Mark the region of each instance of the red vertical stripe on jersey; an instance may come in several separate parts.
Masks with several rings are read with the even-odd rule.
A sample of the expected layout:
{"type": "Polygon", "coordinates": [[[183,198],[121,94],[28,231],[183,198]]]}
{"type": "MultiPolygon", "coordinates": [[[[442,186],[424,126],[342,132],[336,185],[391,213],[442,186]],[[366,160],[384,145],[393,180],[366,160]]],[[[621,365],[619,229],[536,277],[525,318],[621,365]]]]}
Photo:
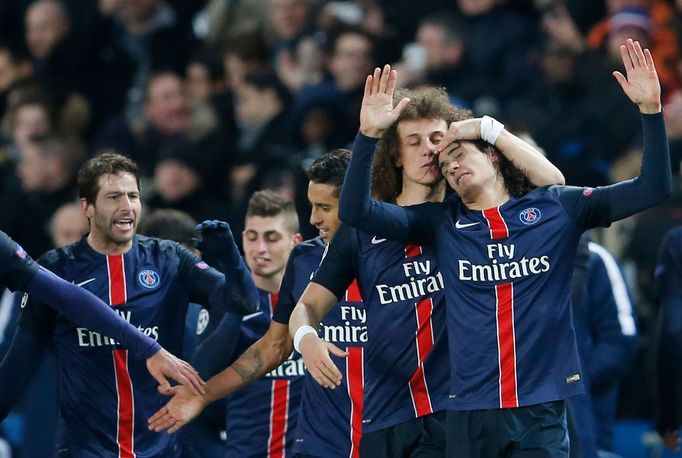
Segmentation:
{"type": "Polygon", "coordinates": [[[110,305],[114,306],[123,305],[127,299],[126,295],[125,274],[123,255],[116,255],[114,256],[107,256],[107,264],[109,279],[109,293],[110,305]]]}
{"type": "Polygon", "coordinates": [[[269,293],[269,303],[271,311],[271,316],[275,314],[274,313],[278,303],[279,295],[278,293],[269,293]]]}
{"type": "Polygon", "coordinates": [[[497,331],[498,335],[499,376],[500,408],[506,408],[518,407],[516,362],[514,318],[513,299],[513,287],[512,283],[496,284],[497,331]]]}
{"type": "Polygon", "coordinates": [[[117,442],[119,449],[119,458],[133,458],[136,456],[133,450],[134,440],[134,408],[132,384],[128,370],[128,354],[127,350],[117,349],[113,351],[116,385],[118,397],[118,413],[117,442]]]}
{"type": "Polygon", "coordinates": [[[273,380],[272,385],[271,403],[270,424],[270,435],[268,445],[268,458],[283,458],[285,454],[286,437],[288,413],[289,393],[289,388],[290,382],[287,380],[273,380]]]}
{"type": "Polygon", "coordinates": [[[433,308],[433,303],[431,298],[425,298],[415,305],[417,324],[417,330],[416,341],[418,360],[418,367],[411,377],[409,383],[415,414],[419,417],[433,413],[433,409],[431,403],[424,371],[424,362],[433,346],[433,332],[431,319],[433,308]]]}
{"type": "Polygon", "coordinates": [[[347,289],[346,294],[345,300],[348,302],[361,302],[362,300],[361,296],[357,282],[357,279],[354,279],[347,289]]]}
{"type": "Polygon", "coordinates": [[[413,245],[408,245],[405,249],[405,254],[406,258],[414,257],[422,254],[422,250],[421,246],[412,244],[413,245]]]}
{"type": "Polygon", "coordinates": [[[494,207],[483,211],[483,216],[487,219],[490,230],[491,238],[494,239],[499,239],[508,237],[509,235],[508,227],[507,226],[499,211],[499,207],[494,207]]]}
{"type": "Polygon", "coordinates": [[[350,425],[350,430],[351,448],[349,458],[360,458],[360,451],[359,447],[362,434],[362,421],[363,409],[364,387],[364,356],[362,347],[347,347],[348,355],[346,359],[346,368],[348,392],[351,404],[350,425]]]}
{"type": "MultiPolygon", "coordinates": [[[[115,349],[113,353],[114,370],[118,401],[117,410],[117,442],[120,458],[132,458],[136,456],[133,450],[134,446],[134,398],[131,378],[128,369],[128,351],[121,349],[115,349]]],[[[124,305],[127,300],[124,259],[122,255],[107,256],[110,305],[115,306],[124,305]]]]}

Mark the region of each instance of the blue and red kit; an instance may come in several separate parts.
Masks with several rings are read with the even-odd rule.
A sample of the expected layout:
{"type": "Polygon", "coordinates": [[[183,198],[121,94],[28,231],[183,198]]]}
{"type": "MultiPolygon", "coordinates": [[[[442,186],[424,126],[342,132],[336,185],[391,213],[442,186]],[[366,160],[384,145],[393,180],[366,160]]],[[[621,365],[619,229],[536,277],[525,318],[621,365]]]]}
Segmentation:
{"type": "MultiPolygon", "coordinates": [[[[349,353],[346,358],[331,356],[342,375],[342,384],[333,390],[323,388],[306,371],[295,437],[294,453],[326,458],[359,457],[359,447],[363,426],[363,371],[364,347],[367,341],[367,324],[361,297],[356,283],[352,281],[339,296],[339,301],[322,320],[318,332],[320,338],[333,343],[349,353]]],[[[279,305],[273,317],[274,321],[287,325],[293,309],[319,265],[325,249],[324,241],[318,237],[296,245],[290,255],[280,290],[279,305]]]]}
{"type": "MultiPolygon", "coordinates": [[[[299,408],[305,370],[303,360],[295,352],[290,358],[264,377],[237,391],[227,399],[227,457],[266,457],[279,458],[293,456],[291,451],[294,441],[294,434],[299,408]]],[[[273,312],[278,308],[278,294],[259,289],[259,310],[243,318],[235,354],[240,355],[265,334],[270,324],[273,312]]]]}
{"type": "Polygon", "coordinates": [[[456,195],[443,202],[403,207],[370,200],[370,167],[376,140],[358,135],[340,199],[340,216],[343,221],[379,237],[421,244],[435,243],[443,279],[447,289],[447,320],[451,374],[448,410],[465,410],[511,408],[561,400],[583,391],[583,380],[571,318],[570,287],[573,261],[580,236],[587,228],[606,225],[652,206],[668,197],[671,189],[669,156],[662,114],[643,115],[644,151],[640,176],[633,180],[595,189],[560,186],[542,187],[519,197],[512,197],[500,206],[480,211],[468,209],[456,195]]]}
{"type": "Polygon", "coordinates": [[[331,243],[328,251],[313,281],[339,296],[356,277],[366,312],[369,343],[365,350],[365,400],[363,418],[364,432],[380,431],[405,421],[447,409],[449,371],[447,351],[447,340],[443,278],[436,261],[435,250],[430,246],[408,245],[362,232],[342,224],[331,243]]]}
{"type": "MultiPolygon", "coordinates": [[[[44,342],[50,340],[57,358],[59,404],[65,427],[64,448],[73,456],[126,457],[178,456],[179,452],[174,435],[155,433],[147,429],[147,419],[167,402],[167,398],[157,393],[157,382],[148,374],[144,360],[129,357],[129,353],[115,340],[101,333],[78,325],[39,301],[31,299],[25,306],[20,319],[20,331],[44,342]]],[[[246,302],[231,300],[236,282],[243,282],[236,289],[254,288],[250,279],[226,277],[175,242],[135,235],[130,251],[122,255],[104,255],[92,250],[85,238],[74,244],[48,252],[38,261],[45,267],[65,279],[91,292],[111,306],[119,316],[171,352],[179,355],[183,339],[185,316],[189,301],[241,315],[253,311],[246,302]]],[[[9,352],[22,353],[25,361],[35,357],[23,347],[14,348],[9,352]]]]}

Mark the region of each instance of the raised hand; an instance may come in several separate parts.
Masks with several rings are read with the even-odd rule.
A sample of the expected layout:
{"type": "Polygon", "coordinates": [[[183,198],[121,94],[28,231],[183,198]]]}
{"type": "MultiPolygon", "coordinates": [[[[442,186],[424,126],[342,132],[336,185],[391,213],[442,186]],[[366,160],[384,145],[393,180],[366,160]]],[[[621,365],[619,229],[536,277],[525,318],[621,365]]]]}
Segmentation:
{"type": "Polygon", "coordinates": [[[395,108],[393,105],[393,96],[397,79],[397,72],[388,65],[384,66],[383,70],[377,67],[372,75],[368,75],[365,86],[360,115],[360,129],[361,133],[367,136],[377,138],[397,119],[409,102],[408,98],[402,99],[395,108]]]}
{"type": "Polygon", "coordinates": [[[625,45],[620,46],[621,55],[626,72],[627,77],[620,72],[614,70],[613,74],[616,79],[626,94],[639,108],[640,112],[649,114],[661,112],[661,90],[659,80],[655,68],[652,56],[648,49],[642,50],[640,43],[631,39],[627,39],[625,45]]]}
{"type": "Polygon", "coordinates": [[[190,390],[183,386],[177,386],[164,391],[158,390],[165,394],[170,394],[172,397],[169,402],[152,416],[148,421],[148,428],[156,432],[160,432],[166,430],[170,433],[174,433],[183,426],[198,416],[207,404],[207,402],[203,396],[195,394],[190,390]]]}
{"type": "Polygon", "coordinates": [[[228,223],[216,220],[208,220],[199,224],[196,228],[201,238],[197,242],[197,248],[202,252],[202,256],[205,261],[219,270],[223,267],[229,267],[234,264],[238,264],[240,259],[240,254],[228,223]],[[221,265],[226,262],[229,265],[221,265]]]}
{"type": "Polygon", "coordinates": [[[453,144],[464,140],[471,141],[475,141],[481,139],[481,118],[472,118],[450,123],[447,131],[438,144],[436,148],[437,154],[438,154],[451,148],[453,144]]]}
{"type": "Polygon", "coordinates": [[[302,339],[300,345],[301,352],[306,368],[317,383],[326,388],[336,388],[341,382],[342,375],[330,357],[330,353],[340,357],[344,357],[348,354],[333,344],[325,341],[313,334],[309,334],[302,339]]]}
{"type": "Polygon", "coordinates": [[[681,442],[678,430],[674,430],[672,431],[668,431],[661,435],[664,445],[669,449],[674,452],[680,452],[680,446],[681,442]]]}
{"type": "Polygon", "coordinates": [[[146,360],[147,368],[149,372],[158,382],[160,391],[167,391],[171,389],[170,384],[166,378],[170,378],[184,386],[193,393],[198,395],[205,392],[204,387],[205,383],[201,378],[196,370],[188,363],[181,359],[176,357],[162,348],[146,360]]]}

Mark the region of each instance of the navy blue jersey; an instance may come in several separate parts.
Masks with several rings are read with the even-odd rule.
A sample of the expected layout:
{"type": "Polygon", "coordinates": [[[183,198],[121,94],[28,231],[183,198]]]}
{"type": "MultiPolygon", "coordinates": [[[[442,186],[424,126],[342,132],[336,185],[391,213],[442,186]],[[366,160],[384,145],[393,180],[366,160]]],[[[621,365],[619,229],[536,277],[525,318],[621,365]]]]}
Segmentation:
{"type": "Polygon", "coordinates": [[[365,369],[365,397],[363,424],[365,432],[378,431],[411,419],[443,410],[447,407],[449,370],[447,351],[447,338],[443,278],[438,267],[433,247],[410,245],[388,240],[342,225],[337,232],[314,280],[339,297],[356,276],[366,311],[369,343],[366,348],[365,369]]]}
{"type": "MultiPolygon", "coordinates": [[[[342,375],[342,384],[333,390],[323,388],[307,373],[305,379],[295,438],[294,452],[326,458],[358,457],[362,431],[363,405],[363,348],[367,341],[367,321],[356,282],[349,282],[338,296],[340,300],[323,318],[318,331],[318,336],[348,352],[348,357],[342,358],[330,355],[342,375]]],[[[320,263],[325,249],[324,241],[318,237],[296,245],[290,255],[280,291],[279,304],[273,319],[281,324],[288,324],[291,313],[320,263]]]]}
{"type": "Polygon", "coordinates": [[[2,261],[0,267],[0,283],[8,288],[12,291],[26,291],[28,286],[35,276],[38,266],[22,248],[2,231],[0,231],[0,258],[2,261]]]}
{"type": "MultiPolygon", "coordinates": [[[[288,360],[262,378],[239,390],[229,397],[227,403],[227,457],[287,457],[293,455],[291,451],[294,441],[294,434],[299,408],[305,370],[303,361],[298,353],[293,353],[288,360]]],[[[273,313],[278,308],[278,294],[259,290],[259,311],[244,317],[236,350],[237,355],[241,354],[265,334],[270,324],[273,313]]]]}
{"type": "MultiPolygon", "coordinates": [[[[144,360],[133,358],[112,339],[74,324],[44,304],[29,300],[21,315],[20,325],[34,334],[50,338],[57,357],[60,407],[66,430],[64,445],[75,456],[123,457],[176,456],[178,451],[174,435],[152,432],[147,429],[147,419],[167,402],[167,398],[157,393],[157,382],[148,374],[144,360]]],[[[38,261],[45,267],[63,278],[88,290],[115,308],[118,314],[172,353],[181,354],[186,311],[190,301],[226,309],[224,290],[226,281],[224,276],[177,243],[135,235],[131,249],[123,255],[102,255],[91,248],[85,238],[74,244],[48,252],[38,261]]]]}
{"type": "Polygon", "coordinates": [[[609,223],[650,207],[669,197],[671,190],[669,154],[662,113],[642,115],[644,144],[641,174],[635,179],[596,189],[555,186],[540,188],[520,197],[511,197],[504,204],[481,211],[469,209],[454,195],[445,202],[404,207],[371,200],[369,187],[371,162],[376,140],[358,135],[340,198],[340,218],[356,227],[383,237],[414,243],[435,242],[444,282],[447,287],[447,314],[451,376],[448,408],[455,410],[511,408],[559,400],[584,392],[570,305],[570,281],[578,240],[585,229],[609,223]]]}

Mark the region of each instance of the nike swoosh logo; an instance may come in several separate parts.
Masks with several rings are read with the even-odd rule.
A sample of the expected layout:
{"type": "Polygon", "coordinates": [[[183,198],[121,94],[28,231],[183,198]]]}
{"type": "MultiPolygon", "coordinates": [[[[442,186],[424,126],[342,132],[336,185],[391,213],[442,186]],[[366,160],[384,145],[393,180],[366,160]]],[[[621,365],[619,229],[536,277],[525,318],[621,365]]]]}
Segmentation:
{"type": "Polygon", "coordinates": [[[458,221],[457,219],[455,226],[458,229],[466,228],[480,224],[480,222],[466,223],[460,223],[459,219],[458,221]]]}
{"type": "Polygon", "coordinates": [[[90,279],[77,283],[75,283],[75,286],[79,286],[80,287],[92,282],[96,280],[96,278],[90,278],[90,279]]]}
{"type": "Polygon", "coordinates": [[[370,242],[374,245],[379,244],[387,240],[388,239],[377,239],[375,235],[370,242]]]}
{"type": "Polygon", "coordinates": [[[253,318],[262,314],[264,312],[260,311],[262,312],[258,312],[251,314],[243,316],[242,321],[247,321],[253,318]]]}

